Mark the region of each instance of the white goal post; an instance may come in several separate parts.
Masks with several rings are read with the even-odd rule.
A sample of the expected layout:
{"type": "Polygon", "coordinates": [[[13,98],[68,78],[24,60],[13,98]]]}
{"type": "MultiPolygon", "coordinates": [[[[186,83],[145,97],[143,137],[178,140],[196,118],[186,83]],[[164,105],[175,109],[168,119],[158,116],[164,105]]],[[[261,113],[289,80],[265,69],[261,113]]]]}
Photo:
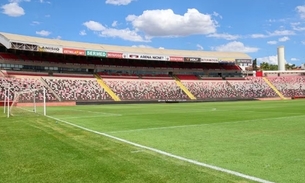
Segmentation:
{"type": "Polygon", "coordinates": [[[14,116],[17,112],[15,111],[32,112],[37,113],[37,106],[42,107],[43,107],[43,115],[46,116],[46,90],[45,86],[40,88],[34,89],[27,89],[20,91],[12,92],[8,87],[5,103],[5,107],[4,111],[7,112],[7,117],[14,116]],[[36,97],[40,97],[40,101],[37,101],[36,97]],[[36,95],[42,91],[42,94],[38,94],[41,96],[36,95]],[[10,103],[10,98],[12,98],[12,100],[10,103]]]}
{"type": "Polygon", "coordinates": [[[11,90],[9,86],[7,85],[5,85],[4,90],[4,100],[3,104],[4,108],[4,115],[6,112],[8,118],[10,115],[10,110],[9,112],[10,108],[10,96],[11,98],[10,94],[10,90],[11,90]]]}

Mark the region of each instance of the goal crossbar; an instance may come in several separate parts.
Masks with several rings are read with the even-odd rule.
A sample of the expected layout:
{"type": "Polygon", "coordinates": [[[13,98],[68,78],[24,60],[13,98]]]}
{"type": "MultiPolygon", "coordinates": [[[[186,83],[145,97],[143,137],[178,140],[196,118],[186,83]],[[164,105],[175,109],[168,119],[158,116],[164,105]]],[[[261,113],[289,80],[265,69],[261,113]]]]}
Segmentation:
{"type": "Polygon", "coordinates": [[[43,101],[42,99],[43,107],[43,115],[46,116],[46,88],[44,87],[42,87],[38,89],[27,89],[22,91],[14,92],[13,99],[13,100],[10,105],[8,100],[8,102],[7,107],[8,105],[7,112],[7,117],[13,116],[13,109],[19,107],[18,104],[19,101],[20,103],[20,99],[22,95],[27,95],[32,99],[28,102],[32,103],[33,111],[35,114],[37,111],[37,105],[36,96],[36,92],[39,91],[43,90],[43,101]]]}

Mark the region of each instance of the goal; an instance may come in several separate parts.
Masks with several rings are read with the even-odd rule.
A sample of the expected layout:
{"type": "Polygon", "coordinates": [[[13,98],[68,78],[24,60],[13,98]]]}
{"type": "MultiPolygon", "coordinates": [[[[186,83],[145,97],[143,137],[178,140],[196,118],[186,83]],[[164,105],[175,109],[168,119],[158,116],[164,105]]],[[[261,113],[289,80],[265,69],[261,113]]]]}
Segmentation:
{"type": "Polygon", "coordinates": [[[8,98],[6,101],[6,103],[7,117],[23,115],[27,113],[37,113],[46,116],[46,91],[45,87],[40,87],[42,88],[32,89],[26,89],[19,91],[14,92],[8,92],[8,98]],[[9,93],[13,96],[10,97],[9,93]],[[12,100],[11,101],[8,99],[12,98],[12,100]]]}

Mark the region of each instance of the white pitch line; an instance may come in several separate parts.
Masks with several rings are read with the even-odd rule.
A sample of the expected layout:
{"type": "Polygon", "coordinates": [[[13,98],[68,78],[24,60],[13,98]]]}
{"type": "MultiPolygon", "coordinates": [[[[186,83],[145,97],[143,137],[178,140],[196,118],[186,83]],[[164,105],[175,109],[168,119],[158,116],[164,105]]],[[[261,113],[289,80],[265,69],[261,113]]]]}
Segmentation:
{"type": "Polygon", "coordinates": [[[197,161],[179,156],[163,151],[153,148],[142,145],[123,139],[104,133],[100,132],[84,127],[65,121],[54,117],[49,116],[45,116],[47,117],[64,123],[78,128],[86,131],[94,133],[100,135],[119,141],[133,146],[151,151],[162,155],[177,159],[183,161],[200,166],[212,169],[218,171],[222,172],[236,176],[250,180],[262,183],[273,183],[273,182],[259,178],[234,171],[211,165],[197,161]]]}
{"type": "Polygon", "coordinates": [[[273,118],[266,118],[251,120],[243,120],[230,122],[230,121],[215,123],[196,124],[190,125],[185,125],[173,126],[163,127],[147,128],[143,128],[131,130],[112,131],[106,133],[116,134],[117,133],[133,132],[144,131],[156,130],[171,129],[181,128],[194,127],[205,126],[214,125],[231,124],[241,123],[252,122],[262,121],[271,120],[287,119],[297,117],[305,117],[305,115],[298,115],[294,116],[281,117],[273,118]]]}

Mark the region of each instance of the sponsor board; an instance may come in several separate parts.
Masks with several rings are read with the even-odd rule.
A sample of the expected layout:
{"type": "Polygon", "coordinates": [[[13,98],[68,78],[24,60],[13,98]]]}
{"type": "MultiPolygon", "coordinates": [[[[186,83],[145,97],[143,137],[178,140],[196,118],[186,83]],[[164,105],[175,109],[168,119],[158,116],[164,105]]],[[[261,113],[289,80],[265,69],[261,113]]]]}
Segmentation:
{"type": "Polygon", "coordinates": [[[76,49],[64,48],[63,49],[63,54],[78,55],[82,55],[83,57],[86,53],[85,52],[85,50],[76,49]]]}
{"type": "Polygon", "coordinates": [[[219,62],[218,58],[201,58],[201,62],[208,63],[218,63],[219,62]]]}
{"type": "Polygon", "coordinates": [[[195,57],[184,57],[184,62],[201,62],[201,58],[195,57]]]}
{"type": "Polygon", "coordinates": [[[235,61],[237,64],[242,63],[251,64],[252,62],[252,60],[250,59],[236,59],[235,61]]]}
{"type": "Polygon", "coordinates": [[[101,57],[106,57],[107,55],[107,53],[103,51],[91,50],[86,50],[86,56],[101,57]]]}
{"type": "Polygon", "coordinates": [[[170,57],[170,61],[177,62],[184,62],[184,57],[170,56],[169,59],[170,57]]]}
{"type": "Polygon", "coordinates": [[[61,47],[55,46],[43,45],[39,45],[38,47],[38,51],[43,52],[58,53],[63,53],[63,48],[61,47]]]}
{"type": "Polygon", "coordinates": [[[123,53],[111,52],[107,52],[107,58],[123,58],[123,53]]]}
{"type": "Polygon", "coordinates": [[[123,54],[123,58],[128,59],[139,59],[139,55],[135,54],[123,54]]]}
{"type": "Polygon", "coordinates": [[[235,58],[219,58],[219,62],[224,63],[230,63],[235,62],[235,58]]]}
{"type": "Polygon", "coordinates": [[[170,58],[168,56],[152,55],[135,54],[134,54],[123,54],[123,58],[128,59],[133,59],[148,60],[154,60],[169,61],[170,58]]]}

